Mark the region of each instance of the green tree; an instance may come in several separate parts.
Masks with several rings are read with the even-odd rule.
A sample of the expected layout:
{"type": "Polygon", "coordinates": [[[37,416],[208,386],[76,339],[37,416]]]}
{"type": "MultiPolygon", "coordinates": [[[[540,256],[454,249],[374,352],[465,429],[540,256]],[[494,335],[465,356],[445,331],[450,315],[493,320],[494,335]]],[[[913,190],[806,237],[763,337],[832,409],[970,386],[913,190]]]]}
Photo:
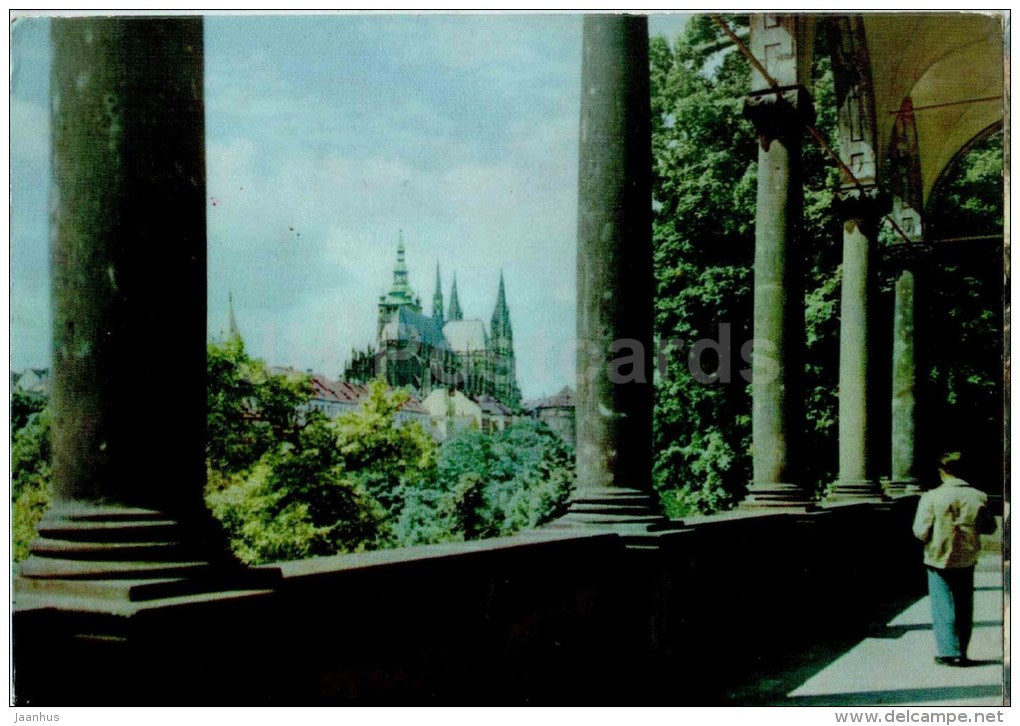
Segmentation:
{"type": "Polygon", "coordinates": [[[35,537],[39,521],[50,505],[49,491],[51,470],[50,417],[48,408],[38,408],[33,404],[34,411],[24,416],[22,426],[14,431],[11,449],[12,550],[13,561],[19,562],[27,558],[29,545],[35,537]]]}
{"type": "Polygon", "coordinates": [[[939,243],[927,271],[927,286],[932,292],[923,310],[929,315],[924,333],[930,356],[930,389],[937,404],[932,411],[934,444],[940,451],[957,450],[963,452],[973,483],[990,491],[1002,491],[1004,446],[1004,354],[1003,337],[1005,297],[1002,233],[1004,197],[1003,136],[1000,130],[969,147],[944,174],[931,195],[926,213],[929,240],[958,240],[939,243]]]}
{"type": "Polygon", "coordinates": [[[27,425],[31,416],[42,411],[46,403],[45,397],[36,393],[31,393],[15,388],[12,392],[10,418],[12,432],[16,432],[27,425]]]}
{"type": "Polygon", "coordinates": [[[336,421],[337,443],[343,458],[344,467],[385,510],[388,517],[396,519],[408,488],[417,486],[434,477],[437,460],[436,444],[418,422],[412,421],[396,425],[397,415],[411,395],[403,389],[390,390],[380,378],[369,384],[369,395],[358,412],[343,415],[336,421]]]}
{"type": "Polygon", "coordinates": [[[460,431],[443,443],[439,453],[437,472],[435,478],[420,480],[420,486],[408,491],[397,529],[399,542],[405,545],[509,535],[550,521],[563,512],[573,483],[574,473],[572,454],[558,436],[542,423],[523,419],[492,435],[469,429],[460,431]]]}
{"type": "MultiPolygon", "coordinates": [[[[692,362],[706,373],[718,372],[721,361],[706,353],[701,360],[691,360],[692,344],[699,339],[721,340],[721,324],[727,325],[736,351],[750,336],[751,303],[750,290],[756,169],[754,131],[742,117],[741,106],[749,76],[746,65],[736,53],[717,55],[703,49],[722,39],[716,27],[705,16],[695,16],[672,47],[664,38],[651,38],[654,266],[657,284],[655,328],[660,344],[666,367],[656,382],[653,478],[669,514],[678,515],[693,510],[710,511],[730,505],[749,478],[749,421],[746,384],[735,369],[730,371],[730,382],[700,383],[691,372],[692,362]]],[[[730,362],[744,368],[739,358],[730,362]]]]}
{"type": "Polygon", "coordinates": [[[295,442],[305,420],[314,413],[306,411],[311,392],[310,380],[307,376],[271,374],[264,362],[248,357],[241,338],[236,336],[223,343],[210,343],[207,348],[207,458],[212,468],[218,471],[236,473],[250,468],[266,453],[282,442],[295,442]]]}
{"type": "Polygon", "coordinates": [[[493,448],[492,480],[486,492],[486,501],[493,514],[492,526],[501,535],[506,536],[521,530],[538,526],[554,519],[564,511],[574,482],[574,462],[572,454],[562,440],[545,424],[527,419],[509,426],[495,437],[493,448]]]}
{"type": "Polygon", "coordinates": [[[206,499],[215,516],[222,522],[240,559],[251,563],[287,560],[365,550],[393,544],[396,511],[406,491],[435,476],[436,446],[416,421],[396,426],[396,415],[407,398],[407,392],[389,390],[383,381],[374,381],[361,408],[332,422],[309,412],[250,468],[235,473],[210,470],[206,499]]]}

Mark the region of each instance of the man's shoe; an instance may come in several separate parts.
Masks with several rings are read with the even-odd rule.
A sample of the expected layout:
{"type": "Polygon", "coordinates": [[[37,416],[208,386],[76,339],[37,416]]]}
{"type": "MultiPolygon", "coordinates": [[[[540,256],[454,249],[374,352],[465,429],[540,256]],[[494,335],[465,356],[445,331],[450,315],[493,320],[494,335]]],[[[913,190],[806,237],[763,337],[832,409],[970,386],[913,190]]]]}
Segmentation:
{"type": "Polygon", "coordinates": [[[934,661],[936,664],[956,667],[960,667],[965,665],[966,659],[960,656],[935,656],[934,661]]]}

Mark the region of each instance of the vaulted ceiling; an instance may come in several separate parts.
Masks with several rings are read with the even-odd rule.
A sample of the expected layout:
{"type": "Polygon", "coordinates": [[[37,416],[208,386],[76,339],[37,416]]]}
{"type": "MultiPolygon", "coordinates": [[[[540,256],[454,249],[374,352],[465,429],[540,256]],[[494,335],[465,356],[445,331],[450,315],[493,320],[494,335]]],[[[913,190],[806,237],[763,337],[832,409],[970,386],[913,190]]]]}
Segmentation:
{"type": "Polygon", "coordinates": [[[1004,71],[1007,49],[1005,37],[1004,13],[883,13],[864,15],[864,23],[873,79],[880,168],[888,152],[897,113],[906,97],[911,99],[915,112],[924,199],[926,203],[936,181],[960,150],[984,131],[1003,121],[1005,103],[1004,71]]]}

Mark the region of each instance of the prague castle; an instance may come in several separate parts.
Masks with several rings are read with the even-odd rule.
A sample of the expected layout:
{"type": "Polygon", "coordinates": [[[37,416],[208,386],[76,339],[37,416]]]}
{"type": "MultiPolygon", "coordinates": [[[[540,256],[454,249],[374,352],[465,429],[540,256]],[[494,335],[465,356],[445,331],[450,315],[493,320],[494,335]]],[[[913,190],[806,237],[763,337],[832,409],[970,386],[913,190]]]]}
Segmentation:
{"type": "Polygon", "coordinates": [[[500,276],[496,302],[488,330],[480,318],[465,318],[458,298],[457,283],[454,275],[448,306],[444,308],[444,300],[438,264],[430,316],[422,311],[421,301],[409,284],[402,237],[398,245],[392,285],[388,293],[379,297],[376,347],[353,352],[343,376],[349,382],[364,382],[382,375],[391,386],[408,387],[423,396],[438,388],[457,389],[474,398],[488,396],[515,410],[519,409],[521,396],[517,383],[513,337],[502,272],[500,276]]]}

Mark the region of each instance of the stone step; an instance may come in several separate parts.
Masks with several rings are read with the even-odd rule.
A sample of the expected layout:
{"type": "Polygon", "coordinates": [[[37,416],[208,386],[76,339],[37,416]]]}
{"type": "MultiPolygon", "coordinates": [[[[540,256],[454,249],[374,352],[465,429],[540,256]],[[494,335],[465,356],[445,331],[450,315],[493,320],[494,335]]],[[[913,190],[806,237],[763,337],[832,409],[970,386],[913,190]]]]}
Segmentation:
{"type": "Polygon", "coordinates": [[[31,596],[84,598],[92,600],[142,602],[167,598],[227,591],[255,590],[265,587],[267,582],[253,579],[248,584],[237,578],[210,577],[199,578],[164,578],[109,580],[79,580],[32,578],[17,578],[15,587],[18,594],[31,596]]]}
{"type": "Polygon", "coordinates": [[[108,600],[124,600],[135,601],[148,600],[180,594],[190,581],[183,578],[104,580],[76,580],[37,578],[19,578],[15,580],[17,592],[27,594],[69,596],[108,600]]]}
{"type": "Polygon", "coordinates": [[[667,520],[662,515],[634,514],[607,514],[603,511],[589,512],[571,510],[564,516],[563,520],[582,523],[603,524],[656,524],[667,520]]]}
{"type": "Polygon", "coordinates": [[[65,540],[41,538],[31,542],[30,552],[34,555],[74,560],[165,562],[172,561],[179,561],[186,556],[185,548],[174,542],[100,542],[65,540]]]}
{"type": "Polygon", "coordinates": [[[61,519],[72,521],[89,521],[102,522],[147,521],[164,519],[165,515],[155,510],[109,506],[92,506],[92,507],[55,512],[55,515],[61,519]]]}
{"type": "Polygon", "coordinates": [[[70,580],[93,579],[101,580],[114,579],[155,579],[185,577],[197,577],[205,575],[210,568],[208,564],[203,562],[148,562],[144,561],[130,562],[81,560],[45,557],[29,558],[21,567],[20,576],[28,578],[65,579],[70,580]]]}
{"type": "Polygon", "coordinates": [[[177,523],[171,520],[105,521],[83,520],[83,521],[48,519],[44,517],[38,528],[40,538],[69,541],[86,542],[156,542],[173,541],[179,538],[179,528],[177,523]]]}
{"type": "Polygon", "coordinates": [[[662,515],[655,514],[650,511],[648,507],[631,507],[613,506],[585,505],[582,503],[573,502],[569,509],[569,513],[600,515],[629,516],[628,517],[649,517],[661,518],[662,515]]]}
{"type": "Polygon", "coordinates": [[[582,504],[608,506],[617,506],[640,507],[658,506],[658,502],[657,498],[646,495],[626,495],[624,496],[590,497],[581,496],[571,500],[571,504],[582,504]]]}

